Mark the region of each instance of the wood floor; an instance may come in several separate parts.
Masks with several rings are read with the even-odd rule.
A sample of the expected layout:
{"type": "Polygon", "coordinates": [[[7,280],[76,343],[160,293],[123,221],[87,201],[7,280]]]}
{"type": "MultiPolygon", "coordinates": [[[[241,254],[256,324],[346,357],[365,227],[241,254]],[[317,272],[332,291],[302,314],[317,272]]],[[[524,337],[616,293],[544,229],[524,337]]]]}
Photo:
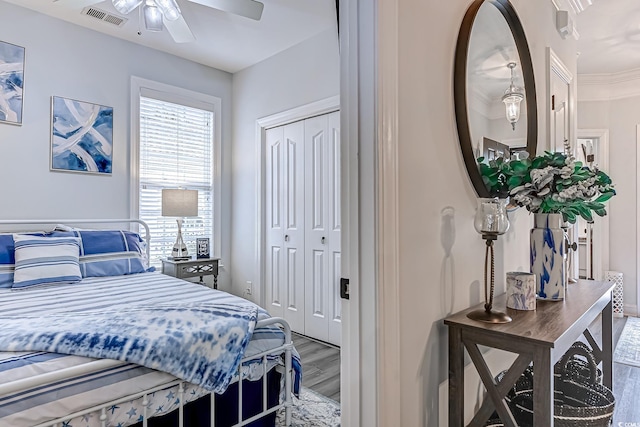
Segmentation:
{"type": "MultiPolygon", "coordinates": [[[[613,367],[614,371],[613,391],[616,401],[612,426],[640,426],[640,406],[638,405],[640,393],[640,368],[618,363],[614,363],[613,367]]],[[[619,339],[627,319],[628,318],[614,318],[613,329],[614,349],[619,339]]],[[[598,341],[601,335],[601,323],[599,319],[589,328],[598,341]]]]}
{"type": "MultiPolygon", "coordinates": [[[[340,402],[340,349],[333,346],[293,333],[294,344],[301,357],[303,368],[303,385],[319,393],[336,401],[340,402]]],[[[612,426],[640,426],[640,368],[614,362],[614,394],[616,398],[616,407],[612,426]]],[[[614,318],[614,345],[616,345],[626,322],[626,318],[614,318]]],[[[596,320],[590,329],[596,340],[600,335],[600,322],[596,320]]]]}
{"type": "MultiPolygon", "coordinates": [[[[618,363],[614,363],[614,385],[613,390],[616,401],[616,405],[613,420],[613,426],[640,426],[640,407],[638,404],[640,401],[640,368],[618,363]]],[[[614,343],[617,343],[627,318],[622,319],[614,319],[614,343]]]]}
{"type": "Polygon", "coordinates": [[[340,403],[340,349],[325,343],[319,342],[293,332],[293,343],[301,358],[303,370],[303,386],[311,389],[316,392],[336,401],[340,403]]]}

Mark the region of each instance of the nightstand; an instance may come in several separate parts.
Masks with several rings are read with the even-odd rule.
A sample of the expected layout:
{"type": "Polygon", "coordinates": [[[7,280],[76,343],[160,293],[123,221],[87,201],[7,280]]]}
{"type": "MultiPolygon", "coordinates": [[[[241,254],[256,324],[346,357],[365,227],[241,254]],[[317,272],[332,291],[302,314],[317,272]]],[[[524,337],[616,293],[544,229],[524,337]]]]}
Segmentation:
{"type": "Polygon", "coordinates": [[[175,260],[167,259],[162,259],[162,273],[180,279],[184,279],[194,277],[200,277],[200,283],[204,283],[202,277],[212,275],[214,280],[213,287],[217,290],[217,282],[219,262],[220,258],[204,258],[202,259],[175,260]]]}

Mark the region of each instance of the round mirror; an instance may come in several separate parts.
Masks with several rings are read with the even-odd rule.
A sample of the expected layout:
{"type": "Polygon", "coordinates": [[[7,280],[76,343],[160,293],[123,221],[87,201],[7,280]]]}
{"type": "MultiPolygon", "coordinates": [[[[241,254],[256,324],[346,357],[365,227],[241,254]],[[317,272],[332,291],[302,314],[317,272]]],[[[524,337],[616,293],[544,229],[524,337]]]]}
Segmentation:
{"type": "Polygon", "coordinates": [[[458,38],[455,61],[454,82],[454,92],[457,128],[464,161],[469,175],[479,197],[490,197],[489,192],[482,179],[476,160],[482,156],[484,162],[499,159],[522,158],[536,155],[537,133],[537,117],[536,94],[532,63],[526,38],[520,21],[508,0],[475,0],[465,14],[458,38]]]}

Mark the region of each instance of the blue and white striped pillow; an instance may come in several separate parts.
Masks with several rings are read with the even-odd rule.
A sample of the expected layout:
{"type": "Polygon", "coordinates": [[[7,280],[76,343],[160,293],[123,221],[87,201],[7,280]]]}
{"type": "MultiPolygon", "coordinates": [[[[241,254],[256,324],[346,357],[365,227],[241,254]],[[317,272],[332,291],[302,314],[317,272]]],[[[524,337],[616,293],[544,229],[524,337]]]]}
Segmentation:
{"type": "Polygon", "coordinates": [[[17,289],[49,283],[73,283],[82,280],[79,265],[80,239],[75,237],[41,237],[30,235],[14,234],[13,238],[15,246],[15,269],[12,289],[17,289]]]}
{"type": "Polygon", "coordinates": [[[138,233],[121,230],[75,230],[71,231],[55,231],[47,235],[53,237],[60,237],[75,236],[81,238],[80,257],[80,268],[83,277],[91,277],[114,276],[141,273],[155,270],[147,265],[145,243],[138,233]]]}

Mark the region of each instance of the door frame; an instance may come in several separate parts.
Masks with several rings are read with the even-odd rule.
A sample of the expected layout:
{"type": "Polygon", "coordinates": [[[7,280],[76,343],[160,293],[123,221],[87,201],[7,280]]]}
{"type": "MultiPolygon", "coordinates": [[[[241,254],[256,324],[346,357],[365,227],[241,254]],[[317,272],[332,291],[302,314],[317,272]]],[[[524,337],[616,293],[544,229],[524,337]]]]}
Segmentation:
{"type": "MultiPolygon", "coordinates": [[[[593,226],[594,235],[600,236],[601,242],[607,242],[603,245],[593,245],[593,257],[592,261],[593,267],[593,276],[595,280],[604,280],[604,272],[609,270],[610,261],[609,248],[609,216],[607,215],[601,218],[597,218],[593,226]]],[[[609,129],[578,129],[575,149],[578,150],[577,143],[577,139],[598,139],[597,155],[599,167],[603,170],[609,171],[609,129]]]]}
{"type": "MultiPolygon", "coordinates": [[[[637,183],[636,192],[636,221],[637,232],[636,243],[637,247],[636,258],[636,265],[637,269],[636,274],[636,283],[635,283],[637,298],[635,309],[631,314],[638,316],[640,313],[640,261],[638,261],[638,256],[640,256],[640,187],[640,149],[636,149],[637,160],[636,171],[636,179],[637,183]]],[[[640,123],[636,127],[636,148],[640,142],[640,123]]],[[[626,312],[627,308],[625,307],[624,311],[626,312]]]]}
{"type": "Polygon", "coordinates": [[[265,239],[266,226],[264,222],[265,214],[265,187],[266,183],[265,174],[266,170],[265,157],[266,131],[271,128],[277,127],[316,116],[334,112],[340,110],[340,96],[333,96],[328,98],[258,119],[256,123],[256,163],[259,167],[256,185],[257,192],[256,197],[256,216],[259,220],[256,226],[255,244],[256,250],[256,265],[257,271],[254,277],[258,277],[258,282],[255,287],[260,292],[258,302],[262,307],[266,307],[266,294],[264,277],[265,273],[265,239]]]}

